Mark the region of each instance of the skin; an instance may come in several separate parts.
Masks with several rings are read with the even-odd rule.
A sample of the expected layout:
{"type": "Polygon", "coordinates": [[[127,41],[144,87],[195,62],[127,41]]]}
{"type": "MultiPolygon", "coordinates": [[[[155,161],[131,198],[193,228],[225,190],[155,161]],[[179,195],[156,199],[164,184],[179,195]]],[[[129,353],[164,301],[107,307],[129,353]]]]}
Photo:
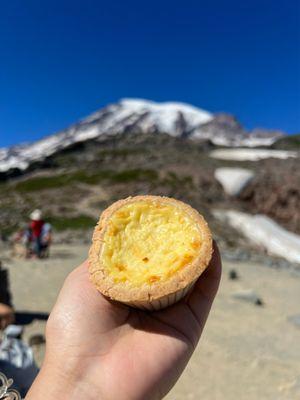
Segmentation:
{"type": "Polygon", "coordinates": [[[47,324],[46,334],[47,344],[45,360],[41,371],[28,394],[26,400],[70,399],[75,400],[151,400],[162,399],[178,380],[194,351],[202,332],[219,285],[221,273],[221,259],[216,244],[210,265],[201,276],[189,296],[178,303],[166,309],[151,313],[138,310],[107,300],[95,289],[89,280],[87,261],[70,274],[66,280],[47,324]]]}
{"type": "Polygon", "coordinates": [[[14,312],[12,308],[12,307],[2,303],[0,303],[0,330],[4,330],[7,326],[13,323],[15,319],[14,316],[14,312]]]}

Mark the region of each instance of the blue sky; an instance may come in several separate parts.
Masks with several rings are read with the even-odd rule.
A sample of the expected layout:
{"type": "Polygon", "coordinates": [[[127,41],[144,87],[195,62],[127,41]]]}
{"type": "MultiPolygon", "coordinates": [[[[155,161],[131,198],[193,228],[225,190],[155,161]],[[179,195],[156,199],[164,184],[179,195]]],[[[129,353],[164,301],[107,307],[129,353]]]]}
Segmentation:
{"type": "Polygon", "coordinates": [[[224,111],[234,114],[248,129],[258,126],[285,130],[290,133],[300,132],[300,2],[291,0],[282,1],[267,0],[237,1],[165,0],[145,2],[131,0],[121,1],[11,0],[0,2],[0,147],[36,139],[61,129],[109,103],[114,102],[123,97],[139,97],[159,101],[181,101],[190,103],[213,112],[224,111]]]}

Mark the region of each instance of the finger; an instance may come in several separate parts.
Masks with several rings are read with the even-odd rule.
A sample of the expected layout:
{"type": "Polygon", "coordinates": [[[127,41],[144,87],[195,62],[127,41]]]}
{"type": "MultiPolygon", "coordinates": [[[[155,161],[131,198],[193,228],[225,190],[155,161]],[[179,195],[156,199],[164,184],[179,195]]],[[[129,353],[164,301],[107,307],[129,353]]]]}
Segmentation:
{"type": "Polygon", "coordinates": [[[194,288],[187,300],[187,303],[201,327],[203,328],[207,319],[210,309],[219,286],[221,276],[221,272],[222,266],[220,254],[218,247],[214,240],[213,247],[213,253],[212,258],[208,267],[202,275],[201,275],[196,283],[194,288]]]}

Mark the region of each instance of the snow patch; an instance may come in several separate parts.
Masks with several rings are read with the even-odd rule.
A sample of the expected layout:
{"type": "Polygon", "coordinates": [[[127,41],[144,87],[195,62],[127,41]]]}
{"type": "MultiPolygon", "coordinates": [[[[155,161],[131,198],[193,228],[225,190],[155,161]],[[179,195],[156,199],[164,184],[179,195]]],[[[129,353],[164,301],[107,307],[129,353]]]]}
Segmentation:
{"type": "Polygon", "coordinates": [[[237,196],[247,185],[254,177],[254,172],[248,169],[238,168],[222,168],[216,168],[214,175],[217,180],[222,186],[225,192],[226,193],[231,196],[237,196]]]}
{"type": "Polygon", "coordinates": [[[255,161],[263,159],[272,158],[284,159],[291,158],[297,158],[298,154],[296,151],[277,150],[267,149],[262,149],[240,148],[231,148],[229,149],[220,149],[211,151],[210,157],[218,159],[227,160],[244,161],[248,160],[249,161],[255,161]]]}
{"type": "Polygon", "coordinates": [[[252,243],[265,249],[268,253],[268,254],[281,257],[291,262],[300,263],[300,236],[288,231],[268,217],[264,215],[252,215],[232,210],[216,210],[212,213],[218,218],[229,224],[240,232],[252,243]]]}

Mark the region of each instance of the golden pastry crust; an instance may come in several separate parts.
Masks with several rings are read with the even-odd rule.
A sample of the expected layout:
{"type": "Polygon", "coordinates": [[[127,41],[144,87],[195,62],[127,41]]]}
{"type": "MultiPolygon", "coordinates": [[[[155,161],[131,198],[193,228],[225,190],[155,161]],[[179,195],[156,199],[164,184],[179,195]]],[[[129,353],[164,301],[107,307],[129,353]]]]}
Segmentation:
{"type": "Polygon", "coordinates": [[[186,294],[206,268],[208,265],[212,255],[212,236],[207,224],[203,217],[194,209],[190,206],[172,198],[146,195],[142,196],[129,197],[114,203],[103,212],[93,234],[92,245],[89,252],[89,266],[90,278],[92,282],[101,293],[111,299],[139,308],[150,309],[150,310],[163,308],[176,302],[186,294]],[[165,282],[154,282],[150,284],[144,284],[140,287],[133,287],[126,282],[121,282],[117,283],[106,273],[100,259],[104,238],[110,217],[119,209],[125,205],[139,201],[148,201],[153,203],[170,205],[178,208],[189,216],[196,224],[201,234],[201,245],[194,260],[189,263],[182,269],[178,271],[165,282]]]}

